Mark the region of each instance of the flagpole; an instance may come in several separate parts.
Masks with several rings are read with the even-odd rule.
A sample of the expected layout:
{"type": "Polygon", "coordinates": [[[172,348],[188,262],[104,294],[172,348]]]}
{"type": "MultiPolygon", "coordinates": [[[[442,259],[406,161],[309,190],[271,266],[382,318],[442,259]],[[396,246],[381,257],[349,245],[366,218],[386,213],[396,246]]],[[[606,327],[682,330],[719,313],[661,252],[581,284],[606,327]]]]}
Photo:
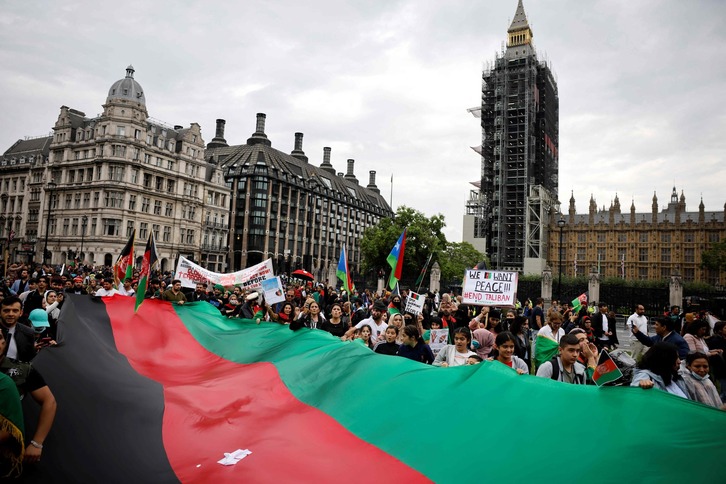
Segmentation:
{"type": "Polygon", "coordinates": [[[393,173],[391,176],[391,180],[390,197],[390,205],[392,211],[393,209],[392,197],[393,195],[393,173]]]}

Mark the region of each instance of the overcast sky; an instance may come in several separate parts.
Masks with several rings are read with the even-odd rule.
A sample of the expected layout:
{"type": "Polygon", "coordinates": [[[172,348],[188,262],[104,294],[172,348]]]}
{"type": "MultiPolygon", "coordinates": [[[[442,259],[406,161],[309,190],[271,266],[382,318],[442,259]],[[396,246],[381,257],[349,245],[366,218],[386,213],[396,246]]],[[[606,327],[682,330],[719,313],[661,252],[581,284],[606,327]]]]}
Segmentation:
{"type": "MultiPolygon", "coordinates": [[[[0,148],[3,152],[18,138],[49,133],[63,104],[94,116],[100,113],[111,84],[125,75],[125,67],[132,63],[145,93],[149,115],[171,125],[199,122],[206,142],[214,136],[215,118],[226,118],[226,140],[241,145],[255,129],[255,112],[267,113],[267,134],[275,148],[290,153],[296,131],[305,133],[303,148],[312,163],[321,164],[323,146],[332,146],[332,162],[338,171],[345,171],[347,158],[356,159],[355,175],[366,185],[369,170],[377,170],[377,184],[388,200],[394,175],[393,206],[410,205],[429,215],[444,213],[449,240],[461,241],[462,218],[471,182],[480,178],[480,157],[469,148],[481,144],[480,123],[465,110],[480,104],[481,69],[501,49],[517,4],[516,0],[380,1],[131,1],[117,2],[77,1],[49,2],[0,0],[0,88],[1,96],[0,148]]],[[[657,190],[661,206],[667,203],[673,184],[684,190],[689,210],[697,210],[701,195],[708,210],[723,210],[726,142],[726,38],[722,24],[726,14],[726,2],[718,0],[607,0],[524,0],[539,57],[549,59],[558,79],[560,103],[560,198],[565,206],[573,189],[579,213],[586,212],[591,192],[600,206],[609,205],[617,192],[625,212],[634,198],[638,212],[650,211],[652,193],[657,190]]]]}

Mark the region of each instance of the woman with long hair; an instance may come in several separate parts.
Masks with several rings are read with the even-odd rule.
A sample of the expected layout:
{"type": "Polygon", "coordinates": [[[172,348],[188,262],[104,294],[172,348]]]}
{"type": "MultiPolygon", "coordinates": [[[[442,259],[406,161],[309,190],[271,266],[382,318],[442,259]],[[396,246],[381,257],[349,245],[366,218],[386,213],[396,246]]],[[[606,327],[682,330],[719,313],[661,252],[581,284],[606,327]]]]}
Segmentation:
{"type": "Polygon", "coordinates": [[[290,323],[289,328],[294,331],[304,327],[312,329],[322,329],[325,318],[321,312],[320,305],[311,298],[306,301],[303,311],[297,319],[290,323]]]}
{"type": "Polygon", "coordinates": [[[449,344],[443,347],[437,355],[433,364],[435,366],[446,367],[463,366],[467,364],[467,360],[469,356],[477,354],[469,349],[471,344],[472,338],[471,330],[465,327],[460,327],[454,330],[453,336],[454,344],[449,344]]]}
{"type": "Polygon", "coordinates": [[[338,303],[334,303],[330,309],[330,319],[323,321],[321,329],[330,333],[337,337],[341,337],[345,335],[349,328],[348,324],[344,323],[342,318],[343,312],[341,305],[338,303]]]}
{"type": "Polygon", "coordinates": [[[517,316],[514,320],[511,326],[511,333],[515,336],[516,340],[515,354],[529,367],[531,366],[531,356],[532,352],[531,347],[531,342],[529,336],[529,319],[523,316],[517,316]]]}
{"type": "Polygon", "coordinates": [[[429,346],[423,340],[417,327],[413,325],[408,325],[403,328],[403,343],[398,350],[397,355],[427,364],[432,364],[434,360],[434,356],[429,346]]]}
{"type": "Polygon", "coordinates": [[[517,342],[515,335],[508,331],[504,331],[496,336],[495,343],[498,350],[498,354],[494,361],[497,361],[517,371],[520,375],[529,373],[529,369],[527,365],[524,361],[514,354],[517,342]]]}
{"type": "Polygon", "coordinates": [[[276,316],[276,321],[282,324],[290,324],[295,318],[295,308],[291,301],[286,301],[282,303],[282,306],[276,316]]]}
{"type": "Polygon", "coordinates": [[[688,398],[688,393],[682,378],[678,374],[680,363],[677,347],[673,344],[662,342],[658,342],[653,345],[644,355],[634,373],[631,386],[639,386],[644,389],[650,389],[654,387],[667,392],[684,398],[688,398]]]}

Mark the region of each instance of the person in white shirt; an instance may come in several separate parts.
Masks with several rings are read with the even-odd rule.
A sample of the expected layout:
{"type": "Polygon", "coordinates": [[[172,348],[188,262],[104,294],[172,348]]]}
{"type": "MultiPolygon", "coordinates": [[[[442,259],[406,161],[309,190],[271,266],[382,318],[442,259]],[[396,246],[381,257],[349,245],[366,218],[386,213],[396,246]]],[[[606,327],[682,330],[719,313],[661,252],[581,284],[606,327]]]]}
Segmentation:
{"type": "Polygon", "coordinates": [[[362,320],[354,326],[349,329],[341,339],[344,341],[351,339],[356,329],[360,329],[366,325],[370,326],[372,332],[371,337],[372,344],[376,344],[380,340],[384,340],[385,331],[388,326],[383,317],[387,312],[387,306],[383,300],[379,299],[374,304],[371,310],[371,317],[362,320]]]}
{"type": "Polygon", "coordinates": [[[548,337],[559,343],[560,339],[566,334],[562,328],[563,316],[558,311],[550,310],[547,315],[547,324],[541,328],[538,334],[548,337]]]}
{"type": "Polygon", "coordinates": [[[632,355],[635,360],[639,362],[643,355],[647,350],[648,348],[638,341],[636,337],[632,333],[633,326],[637,327],[638,331],[644,334],[648,335],[648,319],[644,314],[644,305],[637,305],[634,313],[628,319],[626,323],[627,327],[630,329],[631,337],[630,346],[632,355]]]}
{"type": "Polygon", "coordinates": [[[109,297],[120,293],[113,287],[112,280],[113,279],[107,278],[103,280],[102,288],[98,289],[95,293],[96,296],[109,297]]]}
{"type": "Polygon", "coordinates": [[[126,278],[123,282],[123,286],[118,289],[118,293],[121,295],[126,296],[133,296],[135,295],[135,291],[132,287],[132,279],[130,278],[126,278]]]}

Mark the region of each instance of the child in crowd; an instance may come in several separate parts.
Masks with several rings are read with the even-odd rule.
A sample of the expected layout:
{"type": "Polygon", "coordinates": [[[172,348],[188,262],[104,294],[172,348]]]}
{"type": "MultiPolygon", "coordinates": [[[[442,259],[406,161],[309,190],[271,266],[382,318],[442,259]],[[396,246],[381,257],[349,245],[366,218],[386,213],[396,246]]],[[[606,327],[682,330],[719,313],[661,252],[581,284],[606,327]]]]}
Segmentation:
{"type": "MultiPolygon", "coordinates": [[[[387,326],[385,333],[385,342],[380,342],[376,345],[374,350],[376,353],[388,355],[396,355],[399,349],[400,345],[396,341],[398,337],[399,331],[398,327],[394,326],[387,326]]],[[[400,316],[399,314],[394,316],[400,316]]]]}
{"type": "Polygon", "coordinates": [[[435,366],[446,367],[465,366],[469,357],[476,354],[469,349],[472,337],[469,328],[461,327],[455,330],[453,335],[454,339],[454,345],[450,344],[445,346],[439,351],[433,364],[435,366]]]}

